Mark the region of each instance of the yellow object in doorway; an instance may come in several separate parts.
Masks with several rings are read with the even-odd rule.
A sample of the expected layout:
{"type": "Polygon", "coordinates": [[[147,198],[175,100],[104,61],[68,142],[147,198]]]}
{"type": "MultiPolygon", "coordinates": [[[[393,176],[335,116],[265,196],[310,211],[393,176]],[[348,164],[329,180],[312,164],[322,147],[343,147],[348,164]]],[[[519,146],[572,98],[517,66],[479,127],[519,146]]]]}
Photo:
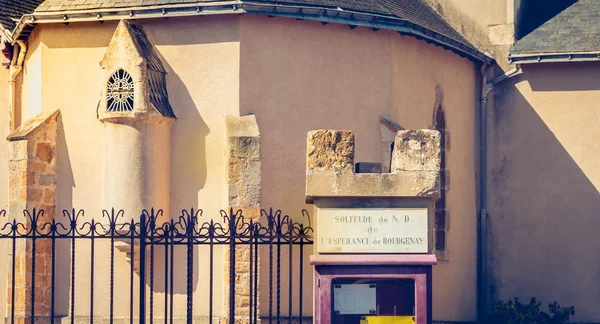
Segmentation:
{"type": "Polygon", "coordinates": [[[360,324],[415,324],[414,316],[366,316],[361,318],[360,324]]]}

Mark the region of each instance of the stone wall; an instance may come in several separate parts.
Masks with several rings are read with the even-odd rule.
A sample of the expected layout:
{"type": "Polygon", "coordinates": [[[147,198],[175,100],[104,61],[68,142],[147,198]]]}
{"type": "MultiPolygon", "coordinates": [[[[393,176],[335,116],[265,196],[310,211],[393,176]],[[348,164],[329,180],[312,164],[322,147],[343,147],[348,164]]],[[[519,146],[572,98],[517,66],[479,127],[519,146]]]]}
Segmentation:
{"type": "MultiPolygon", "coordinates": [[[[368,198],[396,198],[400,197],[411,198],[430,198],[432,203],[438,198],[440,190],[440,133],[436,130],[401,130],[396,132],[390,162],[390,172],[381,172],[380,168],[372,169],[366,168],[368,173],[355,172],[354,150],[354,136],[351,130],[318,130],[308,132],[306,168],[306,193],[307,201],[317,204],[316,199],[329,198],[336,198],[342,201],[347,198],[355,199],[368,198]]],[[[428,252],[432,252],[435,241],[433,235],[435,226],[432,220],[433,215],[430,207],[428,226],[428,252]]]]}
{"type": "MultiPolygon", "coordinates": [[[[227,164],[228,170],[227,174],[228,196],[229,207],[235,211],[240,210],[242,215],[247,219],[259,221],[260,213],[261,166],[260,157],[260,135],[254,115],[240,117],[234,116],[227,116],[226,120],[227,126],[227,164]]],[[[225,322],[248,323],[251,315],[249,310],[251,294],[250,279],[250,245],[237,245],[235,252],[235,321],[229,321],[228,314],[224,314],[225,322]]],[[[229,309],[230,273],[230,249],[225,247],[224,296],[225,311],[229,309]]],[[[260,268],[255,278],[259,278],[260,268]]]]}
{"type": "MultiPolygon", "coordinates": [[[[55,215],[56,180],[56,147],[58,110],[51,114],[43,114],[29,120],[8,137],[10,153],[9,172],[9,217],[25,225],[25,228],[19,228],[19,233],[25,233],[37,228],[37,232],[43,233],[43,229],[35,225],[52,221],[55,215]]],[[[14,280],[14,310],[16,323],[33,323],[32,315],[35,316],[35,323],[43,323],[48,322],[51,311],[52,263],[51,239],[37,239],[34,246],[32,240],[18,239],[16,245],[14,258],[9,248],[7,267],[7,301],[7,315],[12,314],[12,285],[14,280]],[[14,259],[14,278],[12,270],[12,263],[14,259]],[[35,304],[35,309],[32,309],[32,297],[35,304]]]]}
{"type": "Polygon", "coordinates": [[[309,201],[314,197],[437,197],[439,190],[440,154],[440,136],[437,130],[400,130],[396,134],[391,160],[391,172],[378,174],[374,173],[354,173],[354,136],[352,132],[347,130],[317,130],[308,133],[306,177],[306,196],[309,201]]]}

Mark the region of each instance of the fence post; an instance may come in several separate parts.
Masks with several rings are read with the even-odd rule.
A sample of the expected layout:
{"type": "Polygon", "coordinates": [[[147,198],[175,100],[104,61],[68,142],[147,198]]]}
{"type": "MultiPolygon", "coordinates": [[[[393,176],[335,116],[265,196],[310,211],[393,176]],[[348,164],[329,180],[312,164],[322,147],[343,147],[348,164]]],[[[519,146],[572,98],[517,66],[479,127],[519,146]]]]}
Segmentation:
{"type": "MultiPolygon", "coordinates": [[[[140,219],[140,223],[139,250],[140,250],[139,257],[139,323],[144,324],[146,320],[146,314],[145,310],[146,306],[146,287],[145,283],[146,267],[146,244],[147,234],[146,217],[146,213],[142,212],[140,219]]],[[[132,229],[135,231],[135,228],[132,229]]]]}
{"type": "Polygon", "coordinates": [[[230,269],[229,278],[230,282],[229,297],[229,324],[235,323],[235,296],[236,272],[235,268],[236,264],[236,255],[235,250],[236,246],[236,215],[233,211],[233,207],[230,210],[230,217],[229,232],[230,236],[229,241],[230,246],[229,253],[230,253],[229,260],[229,271],[230,269]]]}
{"type": "Polygon", "coordinates": [[[193,263],[194,243],[195,224],[196,220],[196,214],[193,208],[192,208],[190,213],[186,216],[188,217],[186,230],[187,242],[187,288],[187,308],[186,312],[187,320],[187,324],[193,324],[193,297],[194,267],[193,263]]]}

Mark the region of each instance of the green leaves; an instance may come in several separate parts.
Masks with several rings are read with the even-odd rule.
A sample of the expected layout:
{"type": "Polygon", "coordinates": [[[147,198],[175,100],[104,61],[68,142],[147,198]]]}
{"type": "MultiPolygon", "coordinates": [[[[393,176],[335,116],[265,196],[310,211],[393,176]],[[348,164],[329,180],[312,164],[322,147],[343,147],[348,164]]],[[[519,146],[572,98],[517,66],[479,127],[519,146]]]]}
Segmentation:
{"type": "Polygon", "coordinates": [[[518,297],[506,302],[499,301],[495,306],[486,323],[495,324],[559,324],[568,323],[571,316],[575,314],[575,309],[573,306],[565,308],[560,306],[556,301],[548,305],[549,314],[540,310],[541,304],[533,296],[528,304],[523,304],[518,297]]]}

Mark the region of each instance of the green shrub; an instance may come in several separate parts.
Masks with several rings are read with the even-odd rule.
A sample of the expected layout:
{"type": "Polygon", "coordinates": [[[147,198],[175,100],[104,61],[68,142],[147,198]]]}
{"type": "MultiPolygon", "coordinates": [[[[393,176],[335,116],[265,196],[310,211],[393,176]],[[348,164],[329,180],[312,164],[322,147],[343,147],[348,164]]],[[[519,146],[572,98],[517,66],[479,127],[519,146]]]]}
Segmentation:
{"type": "Polygon", "coordinates": [[[556,302],[548,305],[549,314],[540,310],[541,302],[537,301],[536,298],[531,298],[529,304],[522,304],[518,297],[506,302],[499,301],[493,309],[486,323],[491,324],[557,324],[568,323],[571,316],[575,314],[575,308],[571,306],[566,308],[562,307],[556,302]]]}

